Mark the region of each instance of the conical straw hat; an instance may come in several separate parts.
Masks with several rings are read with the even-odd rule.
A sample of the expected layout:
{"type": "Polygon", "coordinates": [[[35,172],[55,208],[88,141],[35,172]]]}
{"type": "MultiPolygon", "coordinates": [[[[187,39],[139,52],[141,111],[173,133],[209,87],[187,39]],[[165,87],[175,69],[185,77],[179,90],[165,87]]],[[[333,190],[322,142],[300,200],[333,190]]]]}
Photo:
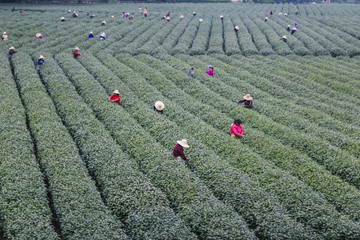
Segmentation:
{"type": "Polygon", "coordinates": [[[251,98],[250,94],[247,94],[243,97],[244,99],[250,101],[248,100],[252,100],[252,96],[251,98]]]}
{"type": "Polygon", "coordinates": [[[189,148],[189,146],[186,139],[182,139],[181,141],[177,141],[177,143],[181,145],[182,147],[189,148]]]}
{"type": "Polygon", "coordinates": [[[155,104],[155,108],[160,111],[164,109],[165,107],[164,103],[160,101],[156,101],[155,104]]]}

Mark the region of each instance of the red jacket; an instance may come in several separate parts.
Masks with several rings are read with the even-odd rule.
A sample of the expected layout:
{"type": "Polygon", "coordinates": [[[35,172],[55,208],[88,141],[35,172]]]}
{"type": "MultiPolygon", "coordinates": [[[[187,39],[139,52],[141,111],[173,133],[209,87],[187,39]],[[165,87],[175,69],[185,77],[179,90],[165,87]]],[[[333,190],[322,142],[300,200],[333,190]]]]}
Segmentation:
{"type": "Polygon", "coordinates": [[[188,158],[184,155],[184,151],[182,146],[179,144],[178,144],[174,147],[173,152],[173,156],[176,157],[180,156],[183,158],[181,159],[188,160],[188,158]]]}
{"type": "Polygon", "coordinates": [[[243,135],[243,130],[241,124],[238,126],[234,123],[231,128],[231,133],[236,135],[238,137],[242,137],[243,135]]]}
{"type": "Polygon", "coordinates": [[[80,53],[76,50],[74,50],[73,55],[75,59],[79,56],[80,56],[80,53]]]}
{"type": "Polygon", "coordinates": [[[108,100],[114,102],[118,103],[119,106],[120,104],[120,97],[121,99],[120,95],[114,95],[110,96],[108,100]]]}

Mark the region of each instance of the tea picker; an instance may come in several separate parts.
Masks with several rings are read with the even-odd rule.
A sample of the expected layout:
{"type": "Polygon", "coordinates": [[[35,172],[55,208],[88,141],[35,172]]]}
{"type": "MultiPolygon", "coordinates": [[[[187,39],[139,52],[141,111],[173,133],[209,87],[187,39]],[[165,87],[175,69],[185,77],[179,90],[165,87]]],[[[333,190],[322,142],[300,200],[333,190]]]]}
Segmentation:
{"type": "Polygon", "coordinates": [[[11,46],[9,49],[9,53],[8,54],[9,60],[11,60],[13,55],[14,54],[18,52],[16,50],[15,52],[15,47],[11,46]]]}
{"type": "Polygon", "coordinates": [[[93,32],[91,31],[88,36],[89,38],[90,39],[94,38],[93,32]]]}
{"type": "Polygon", "coordinates": [[[40,55],[37,62],[36,69],[37,73],[40,69],[40,66],[47,64],[46,63],[44,59],[44,56],[42,55],[40,55]]]}
{"type": "Polygon", "coordinates": [[[156,111],[161,114],[164,114],[163,110],[165,107],[164,103],[160,101],[156,101],[153,107],[154,111],[156,111]]]}
{"type": "Polygon", "coordinates": [[[60,21],[63,22],[65,22],[66,21],[64,17],[61,17],[60,21]]]}
{"type": "Polygon", "coordinates": [[[291,31],[291,35],[293,35],[297,30],[296,26],[295,28],[294,26],[291,31]]]}
{"type": "Polygon", "coordinates": [[[239,30],[239,26],[235,26],[234,28],[234,32],[237,33],[239,30]]]}
{"type": "Polygon", "coordinates": [[[213,76],[213,73],[214,69],[212,65],[207,66],[209,67],[209,71],[206,71],[206,72],[209,76],[213,76]]]}
{"type": "Polygon", "coordinates": [[[184,154],[184,148],[189,148],[189,146],[186,139],[182,139],[181,141],[177,141],[177,145],[174,147],[173,152],[173,156],[180,162],[184,163],[184,162],[189,160],[184,154]]]}
{"type": "Polygon", "coordinates": [[[7,32],[3,32],[2,38],[2,42],[7,42],[8,38],[7,32]]]}
{"type": "Polygon", "coordinates": [[[281,40],[286,43],[287,43],[287,36],[285,35],[281,38],[279,39],[281,40]]]}
{"type": "Polygon", "coordinates": [[[74,59],[77,59],[78,55],[79,57],[80,55],[79,51],[78,53],[79,49],[80,48],[76,47],[73,52],[73,55],[74,59]]]}
{"type": "Polygon", "coordinates": [[[244,132],[241,125],[242,121],[240,119],[236,119],[233,124],[231,128],[230,134],[232,138],[242,138],[244,133],[244,132]]]}
{"type": "Polygon", "coordinates": [[[237,100],[236,103],[244,103],[244,107],[249,108],[253,107],[252,106],[252,100],[253,98],[249,95],[251,94],[246,94],[243,98],[243,100],[237,100]]]}
{"type": "Polygon", "coordinates": [[[192,77],[195,78],[196,78],[194,70],[194,68],[192,68],[188,71],[187,75],[192,77]]]}
{"type": "Polygon", "coordinates": [[[106,34],[104,32],[100,34],[100,38],[99,36],[100,41],[104,41],[106,38],[106,34]]]}
{"type": "Polygon", "coordinates": [[[119,91],[118,90],[114,90],[113,95],[108,98],[108,101],[116,103],[120,106],[120,98],[121,98],[119,94],[119,91]]]}

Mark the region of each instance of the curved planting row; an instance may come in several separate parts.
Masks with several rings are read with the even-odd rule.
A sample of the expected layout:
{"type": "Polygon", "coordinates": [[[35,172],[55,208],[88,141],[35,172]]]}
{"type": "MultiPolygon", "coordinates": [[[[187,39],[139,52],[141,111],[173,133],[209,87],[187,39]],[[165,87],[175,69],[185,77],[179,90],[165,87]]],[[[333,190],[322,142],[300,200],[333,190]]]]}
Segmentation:
{"type": "MultiPolygon", "coordinates": [[[[103,66],[98,68],[97,60],[93,57],[88,57],[81,62],[88,68],[104,86],[117,86],[122,90],[126,103],[125,107],[138,121],[153,136],[167,148],[171,148],[176,139],[188,135],[187,138],[192,145],[190,152],[191,160],[188,164],[212,190],[217,197],[225,202],[230,203],[248,222],[255,230],[256,235],[261,238],[272,238],[279,239],[301,235],[299,231],[305,231],[302,227],[294,221],[289,219],[286,212],[276,199],[259,189],[258,184],[248,179],[246,175],[242,176],[243,173],[237,170],[228,163],[220,158],[212,151],[195,138],[191,136],[180,127],[160,116],[151,109],[148,104],[143,104],[139,99],[133,96],[140,94],[141,98],[145,98],[149,101],[154,101],[159,94],[151,94],[148,86],[139,79],[130,68],[124,65],[117,63],[110,56],[100,55],[99,57],[112,69],[113,73],[103,66]],[[167,133],[171,128],[172,134],[167,133]],[[144,89],[146,89],[147,94],[144,94],[144,89]],[[129,87],[134,89],[134,93],[129,87]],[[114,75],[115,71],[118,77],[114,75]],[[128,88],[126,84],[130,84],[128,88]]],[[[186,113],[173,112],[173,118],[186,113]]],[[[167,109],[176,107],[166,101],[167,109]]],[[[309,233],[304,233],[308,237],[312,235],[309,233]]],[[[193,122],[192,118],[185,122],[193,122]]]]}
{"type": "MultiPolygon", "coordinates": [[[[346,184],[337,177],[330,174],[321,167],[315,164],[309,159],[306,161],[297,161],[296,159],[300,157],[303,158],[305,157],[297,151],[284,146],[282,147],[278,143],[270,141],[266,147],[265,144],[265,140],[269,138],[261,134],[262,137],[256,136],[252,138],[248,137],[247,141],[252,140],[258,143],[257,145],[256,151],[263,149],[261,154],[270,155],[270,159],[275,160],[279,166],[284,168],[289,171],[293,172],[293,174],[309,184],[318,191],[323,192],[329,201],[336,203],[337,206],[349,215],[355,219],[359,219],[358,212],[358,206],[356,198],[359,194],[358,190],[353,187],[346,184]],[[286,157],[282,159],[280,156],[284,155],[286,153],[286,157]],[[277,150],[273,154],[271,149],[277,150]],[[339,191],[343,193],[340,195],[336,193],[339,191]],[[295,164],[297,166],[291,167],[291,164],[295,164]],[[285,151],[280,151],[280,146],[285,151]],[[328,190],[333,187],[332,191],[328,190]],[[316,173],[313,169],[317,169],[316,173]],[[328,177],[328,181],[324,180],[328,177]],[[276,149],[274,145],[278,146],[276,149]]],[[[205,101],[209,104],[217,106],[220,111],[229,111],[228,113],[233,117],[241,116],[245,114],[246,118],[247,118],[256,113],[237,107],[224,107],[230,104],[234,105],[234,103],[230,103],[214,94],[206,90],[208,88],[198,87],[196,92],[193,90],[195,86],[190,87],[185,85],[181,88],[188,89],[193,93],[197,93],[197,97],[201,96],[200,100],[205,101]],[[218,99],[209,102],[207,99],[218,99]],[[207,96],[207,98],[203,98],[203,96],[207,96]]],[[[210,112],[215,115],[217,113],[212,110],[208,109],[204,106],[196,109],[202,109],[204,116],[207,115],[205,119],[215,125],[219,125],[222,131],[228,131],[228,125],[227,127],[223,116],[210,117],[210,112]]],[[[216,92],[223,93],[222,88],[227,88],[223,85],[220,87],[218,82],[209,77],[202,83],[206,83],[207,87],[211,89],[216,89],[216,92]]],[[[177,66],[184,64],[173,58],[167,56],[166,62],[177,66]]],[[[261,121],[262,117],[258,120],[255,116],[254,121],[261,121]]],[[[199,61],[196,65],[203,64],[203,61],[199,61]]],[[[227,150],[222,150],[227,153],[232,152],[235,152],[227,150]]],[[[221,144],[226,148],[229,144],[221,144]]],[[[193,61],[187,58],[187,62],[191,62],[193,61]]],[[[197,116],[199,116],[199,110],[197,110],[197,116]]],[[[254,129],[252,131],[260,133],[254,129]]],[[[256,126],[263,126],[261,124],[256,126]]],[[[197,84],[195,81],[193,84],[197,84]]]]}
{"type": "Polygon", "coordinates": [[[12,75],[9,63],[4,55],[0,54],[0,83],[1,87],[0,96],[1,100],[0,105],[0,149],[1,153],[0,160],[0,209],[1,226],[5,239],[23,239],[27,238],[38,239],[58,239],[51,222],[52,218],[46,193],[47,190],[44,181],[44,177],[39,167],[34,152],[34,147],[28,130],[26,124],[26,115],[15,83],[12,75]]]}
{"type": "Polygon", "coordinates": [[[97,99],[106,99],[108,95],[90,74],[78,63],[70,57],[62,54],[56,57],[64,71],[76,87],[78,91],[84,99],[91,107],[101,122],[103,122],[108,130],[125,152],[129,154],[132,158],[136,159],[141,169],[146,173],[148,178],[165,193],[178,214],[200,239],[255,239],[254,235],[247,227],[243,219],[235,213],[233,209],[217,200],[211,192],[196,175],[177,162],[171,155],[168,149],[164,148],[147,133],[142,128],[122,107],[115,108],[111,104],[99,106],[97,99]]]}
{"type": "MultiPolygon", "coordinates": [[[[209,114],[206,119],[227,120],[219,115],[215,118],[210,112],[210,109],[204,105],[199,104],[190,97],[182,94],[182,91],[175,86],[154,70],[150,70],[147,66],[139,62],[129,59],[125,55],[121,55],[121,61],[137,69],[144,69],[147,73],[147,80],[153,84],[156,84],[156,88],[160,90],[174,101],[180,104],[179,106],[172,106],[172,104],[168,102],[167,103],[169,114],[165,114],[187,131],[201,140],[205,136],[209,139],[206,144],[210,142],[210,146],[228,160],[228,162],[235,162],[230,158],[236,158],[236,155],[239,149],[244,158],[238,158],[239,161],[254,161],[257,168],[265,164],[258,161],[262,161],[252,154],[247,154],[245,149],[241,149],[241,146],[228,137],[200,121],[196,121],[184,111],[179,112],[180,106],[189,110],[198,117],[201,117],[201,113],[209,114]],[[234,155],[229,156],[229,152],[234,155]],[[245,158],[251,158],[248,160],[245,158]],[[190,124],[192,122],[195,124],[190,124]]],[[[311,206],[307,205],[305,209],[309,209],[305,218],[304,213],[304,206],[294,207],[293,199],[286,200],[284,197],[289,212],[290,211],[292,216],[298,216],[307,225],[309,220],[315,221],[314,212],[323,211],[317,204],[311,206]],[[298,214],[295,209],[299,209],[302,214],[296,215],[298,214]]],[[[151,57],[139,56],[140,59],[148,63],[152,62],[151,67],[153,69],[159,67],[162,71],[166,71],[172,78],[176,78],[183,83],[180,87],[181,89],[190,88],[194,94],[197,90],[194,84],[190,84],[191,80],[187,81],[182,77],[173,69],[158,65],[155,60],[150,60],[151,57]],[[187,87],[184,85],[190,85],[187,87]]],[[[291,177],[291,182],[296,182],[297,190],[295,194],[297,194],[301,187],[304,195],[307,194],[310,196],[310,202],[317,202],[319,199],[323,204],[328,205],[325,212],[333,208],[318,197],[314,194],[310,194],[308,186],[302,189],[303,184],[291,177]]],[[[137,95],[143,98],[148,98],[140,93],[144,91],[135,87],[140,85],[148,91],[156,92],[158,90],[144,82],[140,83],[133,83],[135,80],[129,80],[128,84],[134,84],[133,90],[140,91],[137,95]]],[[[296,198],[296,195],[291,195],[291,191],[283,186],[276,189],[277,193],[283,196],[291,196],[296,198]]],[[[335,211],[329,215],[334,214],[333,221],[330,228],[338,228],[336,221],[338,215],[335,211]]],[[[342,234],[348,231],[347,226],[343,225],[336,234],[342,234]]],[[[273,181],[267,179],[263,175],[259,177],[259,181],[263,181],[268,183],[273,181]]],[[[357,226],[348,220],[345,220],[351,225],[351,229],[355,230],[357,226]]],[[[268,186],[270,191],[274,191],[274,185],[268,186]]],[[[322,234],[328,234],[326,229],[322,229],[322,234]]],[[[130,79],[141,79],[138,77],[134,76],[130,79]]],[[[272,174],[269,176],[274,177],[274,169],[272,174]]],[[[313,225],[311,226],[318,226],[319,222],[313,225]]],[[[157,93],[156,96],[161,96],[161,93],[157,93]]],[[[204,96],[203,92],[198,94],[203,96],[204,96]]],[[[318,219],[321,222],[323,216],[318,219]]],[[[212,99],[210,95],[206,95],[211,99],[212,99]]],[[[118,70],[116,74],[120,74],[118,70]]],[[[130,71],[125,71],[129,74],[130,71]]],[[[125,77],[121,75],[122,79],[125,77]]],[[[139,74],[143,72],[141,70],[139,74]]],[[[255,171],[253,169],[249,171],[255,171]]],[[[123,65],[121,68],[124,69],[123,65]]]]}
{"type": "MultiPolygon", "coordinates": [[[[53,59],[47,58],[47,66],[41,70],[40,74],[52,98],[56,105],[58,113],[67,127],[74,139],[86,161],[87,166],[89,166],[90,172],[94,177],[109,208],[124,224],[128,236],[134,239],[197,239],[194,235],[190,233],[188,229],[175,213],[169,208],[170,204],[165,195],[160,190],[153,186],[141,172],[137,168],[137,163],[128,157],[120,148],[112,138],[103,125],[97,120],[92,111],[83,101],[76,91],[75,87],[70,83],[64,74],[61,69],[53,59]]],[[[106,99],[99,99],[98,105],[109,104],[106,99]]]]}
{"type": "Polygon", "coordinates": [[[57,114],[51,98],[47,94],[45,89],[35,71],[33,63],[28,55],[19,53],[13,60],[15,75],[26,110],[28,114],[31,133],[34,137],[41,167],[43,168],[48,179],[51,193],[57,218],[60,224],[62,237],[69,239],[89,238],[94,239],[126,239],[126,235],[122,231],[119,224],[110,213],[102,201],[101,197],[93,181],[90,177],[86,168],[71,137],[66,130],[57,114]]]}

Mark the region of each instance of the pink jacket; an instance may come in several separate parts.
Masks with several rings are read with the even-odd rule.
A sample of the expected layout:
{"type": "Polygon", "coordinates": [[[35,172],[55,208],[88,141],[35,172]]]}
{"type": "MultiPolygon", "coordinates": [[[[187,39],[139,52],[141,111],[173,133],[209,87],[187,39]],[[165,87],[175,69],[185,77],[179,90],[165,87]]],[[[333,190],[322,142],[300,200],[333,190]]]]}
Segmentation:
{"type": "Polygon", "coordinates": [[[213,69],[211,69],[205,73],[209,74],[207,75],[213,76],[213,69]]]}
{"type": "Polygon", "coordinates": [[[234,123],[231,128],[231,133],[236,135],[238,137],[242,137],[243,135],[243,130],[241,124],[238,126],[234,123]]]}

